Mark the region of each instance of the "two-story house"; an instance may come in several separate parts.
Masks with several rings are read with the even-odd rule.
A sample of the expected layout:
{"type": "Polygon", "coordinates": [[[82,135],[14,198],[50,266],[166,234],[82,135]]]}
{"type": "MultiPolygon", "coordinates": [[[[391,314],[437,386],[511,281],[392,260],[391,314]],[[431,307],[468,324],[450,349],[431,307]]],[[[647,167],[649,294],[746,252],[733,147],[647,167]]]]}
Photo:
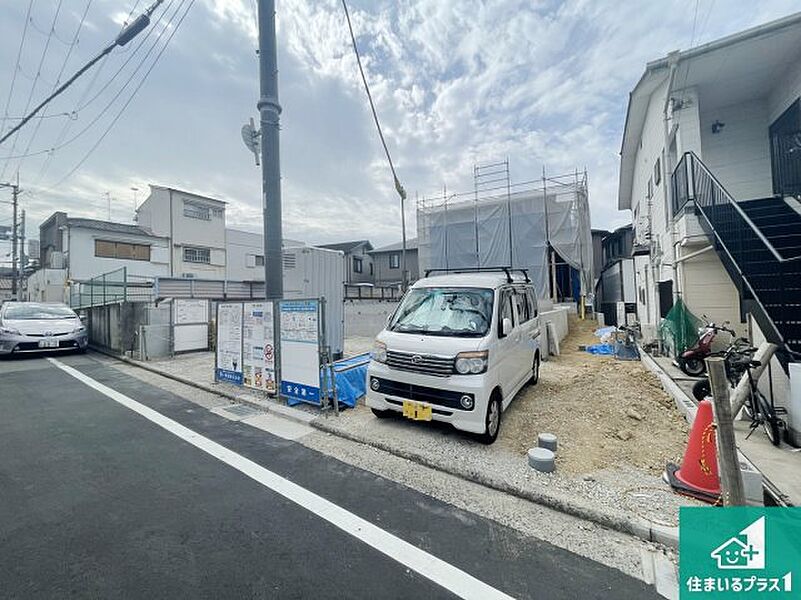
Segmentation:
{"type": "Polygon", "coordinates": [[[150,195],[137,209],[137,224],[152,231],[156,235],[169,238],[171,246],[169,257],[169,276],[214,279],[226,278],[225,233],[225,202],[174,188],[150,184],[150,195]]]}
{"type": "MultiPolygon", "coordinates": [[[[375,249],[370,252],[374,267],[374,284],[383,286],[398,285],[402,283],[403,260],[402,251],[402,241],[375,249]]],[[[416,238],[406,240],[406,259],[407,283],[411,283],[419,279],[418,243],[416,238]]]]}
{"type": "MultiPolygon", "coordinates": [[[[630,95],[620,158],[619,209],[632,212],[635,238],[635,262],[638,315],[646,337],[655,337],[660,320],[677,296],[698,316],[705,315],[717,322],[727,320],[756,343],[764,337],[780,345],[780,368],[773,369],[778,402],[787,401],[788,365],[801,350],[801,205],[798,200],[801,190],[801,12],[685,51],[677,51],[649,63],[630,95]]],[[[801,406],[791,427],[801,428],[801,406]]]]}
{"type": "Polygon", "coordinates": [[[358,240],[356,241],[319,245],[321,248],[343,252],[345,256],[345,262],[346,266],[345,279],[345,284],[371,283],[375,283],[375,276],[373,259],[370,253],[373,249],[372,244],[367,240],[358,240]]]}

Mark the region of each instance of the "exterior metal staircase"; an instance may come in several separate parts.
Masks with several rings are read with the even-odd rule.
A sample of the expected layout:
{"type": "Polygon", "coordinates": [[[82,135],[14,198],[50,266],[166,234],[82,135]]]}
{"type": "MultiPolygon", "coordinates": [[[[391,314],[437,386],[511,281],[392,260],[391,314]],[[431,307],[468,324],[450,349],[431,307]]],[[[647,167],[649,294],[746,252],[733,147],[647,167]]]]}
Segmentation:
{"type": "Polygon", "coordinates": [[[721,260],[740,293],[742,314],[751,312],[768,340],[780,346],[779,358],[786,369],[787,362],[801,359],[801,215],[791,203],[798,203],[794,200],[775,197],[737,202],[694,153],[688,152],[683,155],[672,175],[674,215],[688,203],[692,203],[700,219],[701,226],[714,245],[721,260]]]}

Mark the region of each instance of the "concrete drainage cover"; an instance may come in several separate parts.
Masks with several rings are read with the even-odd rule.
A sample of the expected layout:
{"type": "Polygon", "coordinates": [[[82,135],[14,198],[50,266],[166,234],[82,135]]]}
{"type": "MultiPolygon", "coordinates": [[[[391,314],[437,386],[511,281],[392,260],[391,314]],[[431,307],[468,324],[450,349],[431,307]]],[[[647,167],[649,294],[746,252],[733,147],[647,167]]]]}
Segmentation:
{"type": "Polygon", "coordinates": [[[212,408],[211,411],[224,417],[234,420],[239,420],[261,414],[263,411],[247,405],[241,404],[235,404],[212,408]]]}

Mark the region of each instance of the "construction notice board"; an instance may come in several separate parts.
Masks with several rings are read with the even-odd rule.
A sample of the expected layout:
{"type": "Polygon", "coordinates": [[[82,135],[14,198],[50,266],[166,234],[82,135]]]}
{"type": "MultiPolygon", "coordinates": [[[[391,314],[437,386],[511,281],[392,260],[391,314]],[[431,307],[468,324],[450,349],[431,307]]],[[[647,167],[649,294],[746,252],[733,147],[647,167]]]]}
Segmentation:
{"type": "Polygon", "coordinates": [[[241,385],[243,381],[242,348],[243,340],[243,305],[239,303],[223,303],[218,305],[217,318],[217,346],[215,376],[216,380],[229,382],[241,385]]]}
{"type": "Polygon", "coordinates": [[[320,401],[320,340],[321,334],[320,301],[316,299],[310,300],[284,300],[280,302],[281,394],[285,396],[290,404],[304,402],[319,405],[320,401]]]}
{"type": "Polygon", "coordinates": [[[243,386],[266,391],[270,393],[275,393],[275,375],[273,325],[273,304],[269,302],[244,303],[243,311],[242,346],[243,386]]]}

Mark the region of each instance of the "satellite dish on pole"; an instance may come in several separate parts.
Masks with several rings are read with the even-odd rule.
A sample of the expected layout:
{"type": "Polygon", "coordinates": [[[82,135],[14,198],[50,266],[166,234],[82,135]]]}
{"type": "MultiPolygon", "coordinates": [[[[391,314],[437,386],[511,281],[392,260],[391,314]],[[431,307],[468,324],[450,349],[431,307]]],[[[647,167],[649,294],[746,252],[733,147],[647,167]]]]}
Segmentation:
{"type": "Polygon", "coordinates": [[[260,165],[260,161],[259,157],[260,153],[260,140],[261,132],[255,129],[254,119],[250,118],[249,123],[242,126],[241,133],[245,146],[254,154],[256,167],[260,165]]]}

